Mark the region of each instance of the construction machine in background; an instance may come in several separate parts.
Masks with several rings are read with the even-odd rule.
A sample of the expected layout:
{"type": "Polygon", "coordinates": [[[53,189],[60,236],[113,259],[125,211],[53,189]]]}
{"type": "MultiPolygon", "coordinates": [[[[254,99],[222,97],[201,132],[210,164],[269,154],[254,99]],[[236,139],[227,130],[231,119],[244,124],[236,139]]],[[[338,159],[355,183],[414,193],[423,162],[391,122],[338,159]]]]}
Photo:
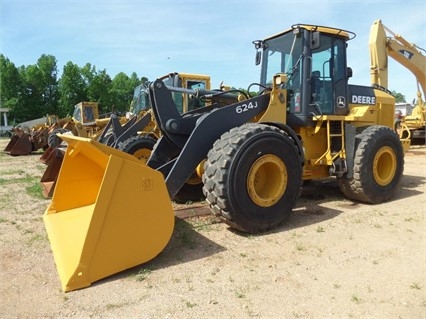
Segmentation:
{"type": "Polygon", "coordinates": [[[408,41],[400,35],[393,32],[383,24],[381,20],[377,20],[373,24],[370,31],[370,37],[369,44],[370,48],[371,70],[371,80],[372,84],[388,89],[388,56],[389,56],[406,68],[415,76],[417,83],[417,98],[411,114],[406,114],[401,123],[401,129],[398,131],[402,138],[410,138],[413,144],[426,144],[426,138],[425,132],[426,122],[426,105],[424,101],[424,97],[426,93],[426,57],[422,54],[425,50],[408,41]]]}
{"type": "MultiPolygon", "coordinates": [[[[48,198],[52,197],[56,182],[61,167],[65,148],[56,148],[62,141],[58,134],[70,131],[76,136],[90,137],[102,143],[132,155],[144,163],[147,161],[156,142],[161,135],[160,131],[151,112],[151,105],[149,99],[149,82],[141,84],[134,89],[134,94],[129,110],[123,118],[113,114],[107,119],[99,119],[97,102],[83,102],[76,105],[73,118],[74,126],[61,128],[53,132],[49,137],[51,149],[42,158],[48,165],[41,178],[42,194],[48,198]]],[[[178,90],[172,94],[177,110],[181,114],[202,106],[206,103],[194,95],[201,90],[209,91],[211,87],[210,76],[200,74],[180,73],[174,72],[165,75],[160,78],[165,84],[178,90]],[[188,90],[195,94],[184,94],[188,90]]],[[[194,176],[193,180],[189,179],[185,185],[175,197],[174,200],[179,202],[196,201],[203,198],[201,179],[194,176]]],[[[219,91],[230,88],[222,87],[217,90],[219,91]]]]}
{"type": "Polygon", "coordinates": [[[62,141],[57,135],[66,133],[67,132],[76,136],[91,138],[97,138],[101,133],[103,129],[109,121],[109,117],[106,115],[99,116],[99,106],[97,102],[80,102],[74,106],[73,116],[63,120],[60,126],[50,133],[48,137],[48,143],[49,147],[54,148],[58,146],[62,141]]]}
{"type": "MultiPolygon", "coordinates": [[[[134,92],[134,96],[129,113],[125,115],[128,118],[138,118],[137,122],[141,120],[149,115],[150,121],[145,125],[136,129],[129,130],[124,134],[119,134],[115,133],[120,130],[114,127],[112,136],[117,136],[113,144],[107,144],[134,156],[146,162],[150,155],[152,149],[157,140],[161,135],[161,130],[156,126],[155,120],[150,111],[151,107],[149,99],[149,81],[135,88],[134,92]]],[[[210,90],[211,85],[210,80],[210,76],[200,74],[180,73],[174,72],[165,75],[159,78],[166,84],[171,87],[184,90],[210,90]]],[[[179,113],[184,113],[201,106],[201,101],[195,97],[181,92],[173,92],[173,98],[179,113]]],[[[106,129],[105,134],[110,134],[106,129]]],[[[223,88],[219,88],[221,91],[223,88]]]]}
{"type": "Polygon", "coordinates": [[[301,24],[295,24],[289,29],[263,40],[254,41],[256,52],[256,62],[261,65],[260,83],[252,84],[260,87],[259,95],[243,100],[228,92],[197,92],[180,90],[212,103],[185,113],[178,112],[173,95],[178,90],[165,84],[160,78],[149,85],[149,97],[155,119],[161,134],[146,164],[129,155],[90,139],[62,136],[69,143],[52,200],[44,215],[44,222],[56,263],[63,290],[68,291],[89,286],[93,282],[115,273],[148,261],[160,253],[171,238],[174,226],[174,214],[171,200],[194,174],[202,179],[203,191],[211,210],[233,228],[250,233],[258,233],[277,227],[288,219],[298,200],[303,181],[334,177],[344,195],[354,200],[370,204],[380,203],[391,199],[397,190],[403,172],[404,152],[410,145],[410,139],[401,140],[394,130],[395,98],[382,88],[347,84],[352,72],[347,65],[347,44],[356,34],[338,28],[301,24]]]}
{"type": "Polygon", "coordinates": [[[99,111],[99,107],[97,102],[80,102],[74,106],[74,109],[72,117],[67,117],[60,120],[53,126],[51,126],[46,135],[46,148],[40,159],[41,162],[48,164],[42,176],[40,181],[43,195],[46,197],[51,197],[53,193],[55,183],[63,160],[64,148],[60,147],[63,141],[57,134],[69,134],[82,137],[91,138],[97,138],[101,133],[103,129],[109,121],[109,118],[100,118],[99,111]]]}
{"type": "Polygon", "coordinates": [[[48,115],[44,117],[20,123],[11,129],[12,134],[11,139],[4,149],[4,151],[13,156],[27,155],[41,149],[45,150],[48,146],[48,135],[51,128],[53,126],[58,122],[58,117],[55,115],[48,115]]]}

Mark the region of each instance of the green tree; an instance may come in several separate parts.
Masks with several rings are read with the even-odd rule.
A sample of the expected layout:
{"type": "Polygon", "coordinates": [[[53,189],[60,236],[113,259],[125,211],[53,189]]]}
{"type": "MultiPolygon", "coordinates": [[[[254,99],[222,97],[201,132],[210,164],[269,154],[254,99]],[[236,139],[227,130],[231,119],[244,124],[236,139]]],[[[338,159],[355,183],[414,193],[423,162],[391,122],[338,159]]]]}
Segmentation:
{"type": "Polygon", "coordinates": [[[57,114],[58,98],[57,63],[55,57],[43,54],[38,60],[36,65],[23,66],[19,68],[20,77],[22,82],[23,93],[20,97],[22,103],[21,104],[20,114],[23,118],[23,120],[27,120],[42,117],[48,114],[57,114]]]}
{"type": "Polygon", "coordinates": [[[120,72],[113,78],[110,92],[111,94],[113,104],[111,105],[114,111],[119,112],[123,112],[127,111],[129,107],[132,100],[134,88],[142,81],[137,77],[136,73],[132,73],[131,77],[127,76],[124,72],[120,72]]]}
{"type": "Polygon", "coordinates": [[[60,116],[63,117],[67,115],[72,115],[74,105],[82,101],[88,101],[87,90],[87,86],[86,81],[79,66],[70,61],[64,66],[62,75],[59,81],[59,108],[58,106],[60,116]]]}
{"type": "Polygon", "coordinates": [[[395,102],[398,103],[405,103],[406,101],[406,99],[404,95],[393,90],[394,91],[391,91],[392,96],[396,97],[395,98],[395,102]]]}
{"type": "Polygon", "coordinates": [[[11,119],[15,119],[16,122],[20,122],[19,111],[21,104],[20,96],[22,96],[22,83],[19,72],[13,62],[12,62],[2,54],[0,54],[0,107],[8,108],[10,111],[9,115],[11,119]]]}
{"type": "Polygon", "coordinates": [[[51,55],[43,55],[37,60],[39,91],[40,89],[42,107],[41,114],[57,114],[58,112],[59,95],[58,92],[58,76],[57,61],[55,57],[51,55]]]}
{"type": "Polygon", "coordinates": [[[99,103],[100,113],[106,113],[111,111],[112,104],[113,104],[111,95],[110,90],[112,85],[112,81],[110,76],[106,72],[106,70],[96,72],[89,85],[88,90],[88,97],[90,101],[95,101],[99,103]]]}

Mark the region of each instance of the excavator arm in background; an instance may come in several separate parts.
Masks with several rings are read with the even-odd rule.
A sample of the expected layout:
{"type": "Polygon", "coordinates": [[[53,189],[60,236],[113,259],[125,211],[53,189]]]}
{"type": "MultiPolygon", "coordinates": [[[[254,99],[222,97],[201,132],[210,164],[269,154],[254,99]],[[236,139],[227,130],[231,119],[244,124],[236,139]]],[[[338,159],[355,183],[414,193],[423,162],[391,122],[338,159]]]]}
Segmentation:
{"type": "Polygon", "coordinates": [[[382,24],[381,20],[377,20],[373,24],[370,31],[369,48],[370,46],[370,59],[371,81],[372,85],[388,89],[388,55],[396,61],[409,70],[415,77],[417,81],[417,100],[415,106],[410,115],[406,115],[402,124],[403,129],[400,133],[400,138],[411,138],[413,145],[413,140],[417,138],[423,145],[425,142],[426,108],[424,101],[426,90],[426,58],[421,51],[425,52],[425,50],[412,43],[409,42],[400,35],[393,32],[388,28],[382,24]]]}
{"type": "Polygon", "coordinates": [[[426,58],[421,52],[422,49],[406,40],[400,35],[396,34],[382,24],[381,20],[376,20],[371,28],[369,41],[370,53],[371,83],[388,89],[388,56],[392,57],[395,60],[413,73],[421,88],[424,96],[426,89],[426,58]]]}

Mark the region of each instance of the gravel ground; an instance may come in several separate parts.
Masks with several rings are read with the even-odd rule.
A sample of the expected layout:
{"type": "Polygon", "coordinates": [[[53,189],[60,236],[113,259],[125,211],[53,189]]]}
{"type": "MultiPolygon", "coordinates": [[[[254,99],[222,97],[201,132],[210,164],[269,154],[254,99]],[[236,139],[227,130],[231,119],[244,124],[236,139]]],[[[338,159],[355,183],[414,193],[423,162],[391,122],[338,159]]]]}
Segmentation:
{"type": "MultiPolygon", "coordinates": [[[[40,196],[39,180],[46,166],[39,161],[40,153],[15,158],[0,152],[0,233],[1,239],[0,318],[249,318],[426,318],[426,231],[425,216],[426,146],[416,146],[406,154],[404,176],[400,187],[393,201],[373,206],[353,202],[343,197],[334,181],[312,182],[306,187],[290,221],[274,231],[255,236],[234,232],[214,217],[206,214],[208,210],[204,203],[176,207],[176,226],[171,240],[165,250],[154,260],[99,281],[87,288],[66,293],[62,292],[43,222],[42,216],[50,201],[40,196]]],[[[0,149],[4,149],[8,141],[0,138],[0,149]]]]}

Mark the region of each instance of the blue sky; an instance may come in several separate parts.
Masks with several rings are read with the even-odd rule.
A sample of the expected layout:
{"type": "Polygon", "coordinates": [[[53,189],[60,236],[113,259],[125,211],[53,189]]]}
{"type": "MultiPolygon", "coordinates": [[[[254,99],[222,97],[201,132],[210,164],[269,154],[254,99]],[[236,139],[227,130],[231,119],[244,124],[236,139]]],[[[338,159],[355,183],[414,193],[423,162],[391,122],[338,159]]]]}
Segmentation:
{"type": "MultiPolygon", "coordinates": [[[[247,88],[250,83],[258,81],[260,69],[254,65],[255,51],[251,41],[267,37],[288,28],[295,23],[317,24],[337,27],[355,32],[358,36],[348,44],[348,65],[352,67],[354,75],[350,83],[370,86],[368,38],[371,24],[379,18],[394,32],[402,35],[410,42],[426,49],[426,1],[414,0],[397,1],[389,0],[328,1],[296,0],[292,1],[246,0],[211,1],[207,0],[159,0],[153,1],[135,0],[109,1],[87,0],[43,0],[0,0],[0,51],[17,66],[35,64],[42,53],[56,56],[60,72],[67,62],[71,61],[81,66],[90,63],[100,70],[105,69],[113,78],[119,71],[130,75],[133,71],[152,80],[172,71],[207,74],[211,76],[213,87],[218,87],[220,82],[237,87],[247,88]]],[[[416,80],[409,71],[390,59],[389,64],[389,88],[405,95],[409,103],[416,95],[416,80]]]]}

